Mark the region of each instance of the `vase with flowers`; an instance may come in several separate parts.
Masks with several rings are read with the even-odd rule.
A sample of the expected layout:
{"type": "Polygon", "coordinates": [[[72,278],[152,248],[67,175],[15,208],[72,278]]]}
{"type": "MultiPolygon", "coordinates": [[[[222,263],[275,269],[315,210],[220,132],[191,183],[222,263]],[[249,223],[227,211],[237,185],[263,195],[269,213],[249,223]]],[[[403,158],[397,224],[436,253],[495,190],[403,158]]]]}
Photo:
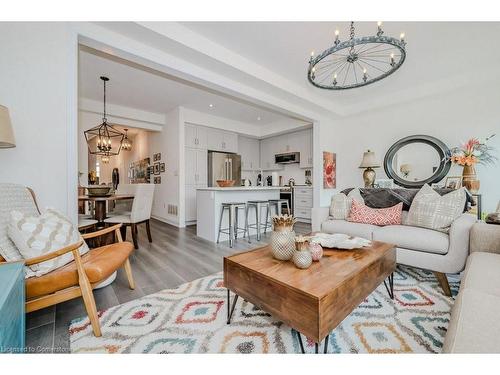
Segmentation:
{"type": "Polygon", "coordinates": [[[468,189],[472,193],[477,193],[480,187],[480,182],[477,178],[475,166],[478,164],[487,165],[492,165],[497,161],[497,157],[493,153],[494,149],[486,143],[496,134],[494,134],[483,140],[480,140],[476,138],[472,138],[458,146],[451,149],[451,153],[449,160],[453,163],[463,167],[462,178],[462,185],[468,189]]]}

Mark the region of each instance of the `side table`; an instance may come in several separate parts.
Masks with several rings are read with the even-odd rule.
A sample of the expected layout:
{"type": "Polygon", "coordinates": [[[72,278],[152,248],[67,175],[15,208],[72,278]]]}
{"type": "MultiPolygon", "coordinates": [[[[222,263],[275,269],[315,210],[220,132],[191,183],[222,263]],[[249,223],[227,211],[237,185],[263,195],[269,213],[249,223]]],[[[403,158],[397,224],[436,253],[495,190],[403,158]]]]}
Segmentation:
{"type": "Polygon", "coordinates": [[[0,265],[0,353],[22,353],[25,349],[25,294],[24,271],[24,262],[13,262],[0,265]]]}

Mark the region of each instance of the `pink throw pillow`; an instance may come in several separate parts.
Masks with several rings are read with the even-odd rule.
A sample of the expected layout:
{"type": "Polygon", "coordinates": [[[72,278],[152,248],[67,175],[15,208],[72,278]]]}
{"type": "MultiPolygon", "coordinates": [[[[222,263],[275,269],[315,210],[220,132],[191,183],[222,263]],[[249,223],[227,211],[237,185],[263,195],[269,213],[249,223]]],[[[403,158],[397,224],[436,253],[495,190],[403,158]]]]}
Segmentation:
{"type": "Polygon", "coordinates": [[[348,220],[352,222],[369,224],[381,226],[388,225],[397,225],[401,224],[403,203],[401,202],[394,206],[387,208],[377,209],[371,208],[362,203],[353,200],[348,220]]]}

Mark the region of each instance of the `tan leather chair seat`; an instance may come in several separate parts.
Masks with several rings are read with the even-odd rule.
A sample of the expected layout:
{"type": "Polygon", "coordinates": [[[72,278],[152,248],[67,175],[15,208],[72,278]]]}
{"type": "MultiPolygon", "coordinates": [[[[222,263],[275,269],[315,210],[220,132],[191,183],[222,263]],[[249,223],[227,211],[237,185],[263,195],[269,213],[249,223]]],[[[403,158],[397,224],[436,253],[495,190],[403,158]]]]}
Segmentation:
{"type": "MultiPolygon", "coordinates": [[[[120,243],[116,243],[91,250],[81,258],[88,278],[91,284],[100,282],[107,278],[116,270],[121,267],[130,254],[134,249],[133,245],[127,241],[120,243]]],[[[50,294],[69,287],[78,285],[78,274],[75,261],[68,264],[40,277],[34,277],[26,279],[25,283],[26,289],[26,296],[28,299],[45,295],[50,294]]]]}

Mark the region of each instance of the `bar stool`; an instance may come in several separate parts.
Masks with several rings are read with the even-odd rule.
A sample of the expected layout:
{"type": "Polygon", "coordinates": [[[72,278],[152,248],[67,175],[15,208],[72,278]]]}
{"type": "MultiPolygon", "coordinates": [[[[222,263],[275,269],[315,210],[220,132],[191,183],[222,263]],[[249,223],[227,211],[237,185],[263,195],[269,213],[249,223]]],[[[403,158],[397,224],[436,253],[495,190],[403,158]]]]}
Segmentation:
{"type": "MultiPolygon", "coordinates": [[[[228,234],[229,238],[229,242],[231,249],[233,246],[234,240],[237,239],[239,233],[243,232],[243,237],[245,237],[248,229],[247,223],[247,219],[245,221],[245,227],[240,229],[238,222],[238,209],[241,208],[246,210],[246,204],[242,202],[226,202],[221,204],[221,209],[219,223],[219,227],[217,239],[217,243],[219,243],[220,235],[222,233],[228,234]],[[228,212],[228,228],[221,228],[224,214],[224,212],[227,208],[228,212]]],[[[245,214],[245,219],[247,217],[245,214]]]]}
{"type": "MultiPolygon", "coordinates": [[[[270,201],[269,199],[270,208],[271,212],[273,207],[274,208],[276,209],[276,213],[277,215],[281,215],[283,202],[284,203],[286,203],[286,206],[288,215],[292,214],[291,213],[290,210],[289,203],[288,199],[271,199],[270,201]]],[[[272,217],[272,211],[270,216],[272,217]]]]}
{"type": "MultiPolygon", "coordinates": [[[[257,241],[261,241],[261,229],[264,228],[264,233],[266,233],[268,227],[271,228],[270,224],[268,225],[268,220],[270,212],[269,209],[269,201],[261,200],[253,200],[247,202],[246,215],[245,214],[246,220],[247,232],[249,228],[256,229],[257,235],[257,241]],[[256,216],[256,223],[248,225],[248,215],[251,208],[255,208],[256,216]],[[266,209],[266,220],[264,225],[261,221],[261,209],[265,207],[266,209]]],[[[250,244],[250,235],[248,235],[248,241],[250,244]]]]}

